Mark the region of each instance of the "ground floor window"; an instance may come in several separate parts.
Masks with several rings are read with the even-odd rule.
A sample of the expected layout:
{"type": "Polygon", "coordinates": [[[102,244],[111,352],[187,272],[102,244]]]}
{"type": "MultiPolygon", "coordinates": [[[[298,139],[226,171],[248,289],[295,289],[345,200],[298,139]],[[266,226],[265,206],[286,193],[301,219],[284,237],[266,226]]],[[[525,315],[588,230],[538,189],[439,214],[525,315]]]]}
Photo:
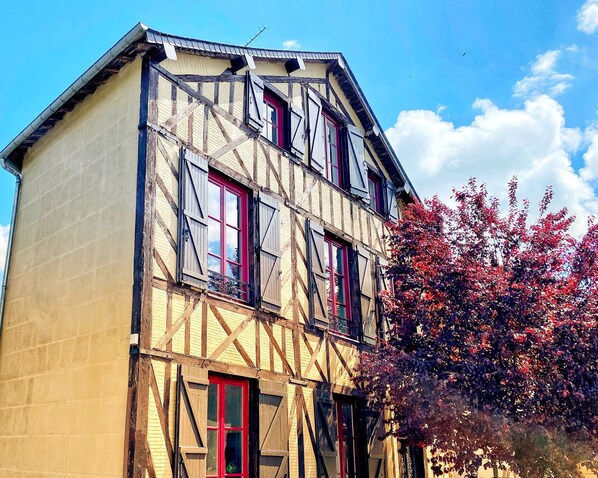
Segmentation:
{"type": "Polygon", "coordinates": [[[248,478],[248,385],[247,381],[218,377],[210,377],[208,389],[208,439],[207,478],[222,478],[233,477],[248,478]]]}
{"type": "Polygon", "coordinates": [[[423,448],[415,446],[406,446],[404,443],[401,448],[401,454],[402,476],[405,478],[425,478],[425,467],[424,452],[423,448]]]}
{"type": "Polygon", "coordinates": [[[338,443],[338,455],[339,465],[337,468],[340,472],[340,478],[356,478],[357,476],[355,437],[354,410],[352,403],[341,401],[337,401],[338,443]]]}

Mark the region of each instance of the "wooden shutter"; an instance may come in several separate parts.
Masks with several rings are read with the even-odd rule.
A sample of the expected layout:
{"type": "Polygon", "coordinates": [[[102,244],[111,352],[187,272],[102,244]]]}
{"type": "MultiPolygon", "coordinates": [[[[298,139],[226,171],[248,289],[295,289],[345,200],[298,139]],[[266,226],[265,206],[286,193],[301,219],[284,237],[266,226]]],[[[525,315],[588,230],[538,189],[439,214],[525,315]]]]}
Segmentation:
{"type": "Polygon", "coordinates": [[[375,345],[377,340],[376,313],[375,301],[374,280],[372,272],[372,259],[371,254],[364,249],[358,247],[356,250],[360,298],[360,313],[362,325],[362,336],[364,342],[371,345],[375,345]]]}
{"type": "Polygon", "coordinates": [[[207,411],[208,389],[208,370],[184,365],[179,367],[178,394],[178,408],[177,412],[178,422],[178,443],[176,465],[176,473],[177,478],[206,477],[207,437],[207,411]]]}
{"type": "Polygon", "coordinates": [[[280,245],[280,231],[279,204],[277,200],[260,192],[258,211],[259,243],[259,277],[260,303],[261,307],[269,309],[278,312],[281,306],[281,284],[280,245]]]}
{"type": "Polygon", "coordinates": [[[324,231],[321,225],[308,219],[307,224],[308,274],[308,284],[310,307],[310,317],[316,327],[324,329],[328,327],[329,321],[327,314],[326,270],[326,264],[324,254],[325,243],[324,242],[324,231]]]}
{"type": "Polygon", "coordinates": [[[259,478],[287,478],[289,473],[288,465],[289,455],[289,441],[287,401],[287,385],[283,383],[278,383],[260,380],[259,387],[259,478]]]}
{"type": "Polygon", "coordinates": [[[304,153],[305,139],[305,123],[303,111],[300,107],[296,106],[291,103],[289,107],[290,143],[290,152],[297,156],[302,157],[304,153]]]}
{"type": "Polygon", "coordinates": [[[318,471],[318,476],[324,478],[336,478],[337,474],[336,467],[336,443],[337,427],[335,406],[332,395],[329,391],[315,389],[314,392],[314,409],[316,417],[316,436],[318,471]]]}
{"type": "Polygon", "coordinates": [[[379,411],[368,409],[365,412],[366,431],[369,478],[385,478],[386,474],[384,442],[382,439],[385,433],[385,429],[383,417],[379,411]]]}
{"type": "Polygon", "coordinates": [[[247,71],[246,80],[245,109],[245,121],[247,125],[256,131],[260,133],[264,125],[265,115],[264,90],[264,85],[263,80],[256,75],[251,71],[247,71]]]}
{"type": "Polygon", "coordinates": [[[390,327],[388,320],[384,313],[384,309],[382,301],[380,297],[381,292],[390,290],[388,276],[387,278],[386,271],[387,261],[379,256],[377,259],[376,265],[377,305],[376,310],[377,316],[378,332],[380,339],[387,340],[390,327]]]}
{"type": "Polygon", "coordinates": [[[398,221],[398,211],[396,197],[396,189],[391,181],[386,181],[386,190],[385,194],[386,200],[386,213],[387,219],[395,222],[398,221]]]}
{"type": "Polygon", "coordinates": [[[346,126],[347,136],[347,143],[348,157],[350,193],[361,198],[368,198],[369,194],[369,190],[367,176],[367,171],[365,162],[364,143],[363,134],[360,129],[350,124],[346,126]]]}
{"type": "Polygon", "coordinates": [[[322,104],[318,94],[308,88],[307,93],[309,140],[309,158],[311,167],[320,173],[324,172],[325,164],[324,128],[322,112],[322,104]]]}
{"type": "Polygon", "coordinates": [[[178,264],[177,277],[179,281],[203,288],[207,287],[207,251],[208,233],[207,228],[208,164],[206,159],[186,149],[182,149],[179,170],[179,220],[178,243],[178,264]]]}

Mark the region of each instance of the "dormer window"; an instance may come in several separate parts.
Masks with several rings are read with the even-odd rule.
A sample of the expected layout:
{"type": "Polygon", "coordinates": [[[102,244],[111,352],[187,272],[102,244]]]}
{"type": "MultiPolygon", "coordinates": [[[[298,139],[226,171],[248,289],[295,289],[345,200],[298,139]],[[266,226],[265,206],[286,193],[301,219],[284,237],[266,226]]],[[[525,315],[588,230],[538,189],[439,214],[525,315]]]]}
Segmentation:
{"type": "Polygon", "coordinates": [[[382,187],[382,182],[380,177],[372,172],[368,172],[368,179],[369,201],[370,208],[374,211],[380,214],[383,214],[382,187]]]}
{"type": "Polygon", "coordinates": [[[268,91],[264,91],[264,97],[265,111],[264,126],[262,131],[262,135],[279,147],[284,147],[284,107],[282,102],[268,91]]]}
{"type": "Polygon", "coordinates": [[[325,177],[334,184],[340,187],[343,187],[343,182],[342,178],[343,172],[341,160],[342,160],[340,146],[340,130],[339,123],[329,115],[323,112],[324,132],[325,164],[325,177]]]}

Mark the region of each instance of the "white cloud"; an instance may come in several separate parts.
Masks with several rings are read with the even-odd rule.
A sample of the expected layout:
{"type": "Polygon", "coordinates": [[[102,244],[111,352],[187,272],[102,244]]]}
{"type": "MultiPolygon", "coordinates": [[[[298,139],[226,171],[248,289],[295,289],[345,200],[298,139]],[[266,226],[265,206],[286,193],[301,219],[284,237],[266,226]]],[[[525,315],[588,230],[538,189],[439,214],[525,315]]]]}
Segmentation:
{"type": "Polygon", "coordinates": [[[598,28],[598,0],[587,0],[577,13],[577,29],[585,33],[590,34],[595,32],[598,28]]]}
{"type": "Polygon", "coordinates": [[[0,225],[0,274],[3,273],[5,265],[5,260],[8,241],[8,238],[10,227],[9,225],[0,225]]]}
{"type": "MultiPolygon", "coordinates": [[[[557,61],[561,55],[561,50],[550,50],[537,56],[535,61],[531,67],[531,74],[516,82],[513,91],[513,96],[525,99],[534,98],[544,94],[551,96],[555,96],[563,92],[570,87],[574,76],[564,73],[560,73],[555,70],[557,61]]],[[[576,45],[572,45],[564,49],[572,52],[577,50],[576,45]]]]}
{"type": "Polygon", "coordinates": [[[589,141],[589,146],[583,156],[585,165],[580,171],[580,176],[587,181],[594,181],[598,180],[598,128],[591,126],[586,131],[586,136],[589,141]]]}
{"type": "Polygon", "coordinates": [[[283,45],[284,49],[290,50],[294,49],[296,49],[294,50],[302,48],[298,40],[290,39],[285,41],[284,40],[283,45]]]}
{"type": "MultiPolygon", "coordinates": [[[[489,192],[505,201],[507,197],[507,183],[514,174],[519,178],[519,197],[528,197],[533,205],[538,204],[547,186],[552,185],[554,189],[553,210],[564,206],[579,218],[574,228],[576,233],[583,231],[588,214],[598,214],[598,196],[588,181],[597,172],[598,144],[598,129],[585,158],[586,166],[579,174],[572,168],[571,155],[582,146],[583,134],[578,128],[566,128],[563,107],[551,97],[544,95],[527,100],[521,110],[499,109],[490,99],[477,99],[472,106],[480,112],[469,125],[456,127],[432,111],[418,110],[401,112],[394,126],[385,131],[421,197],[430,197],[436,194],[445,201],[449,201],[454,187],[462,187],[471,176],[487,184],[489,192]]],[[[537,67],[550,69],[550,60],[546,59],[537,67]]]]}

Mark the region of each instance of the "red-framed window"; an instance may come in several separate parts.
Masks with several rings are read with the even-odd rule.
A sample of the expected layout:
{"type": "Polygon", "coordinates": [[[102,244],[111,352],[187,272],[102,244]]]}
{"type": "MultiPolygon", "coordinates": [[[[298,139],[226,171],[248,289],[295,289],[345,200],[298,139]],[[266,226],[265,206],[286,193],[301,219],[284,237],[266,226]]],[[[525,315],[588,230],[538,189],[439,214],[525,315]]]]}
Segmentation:
{"type": "Polygon", "coordinates": [[[207,478],[226,478],[231,477],[248,478],[248,459],[249,455],[248,446],[248,381],[211,376],[209,380],[208,393],[208,415],[207,419],[208,449],[206,465],[207,471],[207,478]]]}
{"type": "Polygon", "coordinates": [[[269,140],[280,147],[284,147],[284,107],[282,102],[277,98],[265,90],[264,95],[264,100],[266,112],[264,128],[262,134],[269,140]]]}
{"type": "Polygon", "coordinates": [[[338,435],[338,455],[339,465],[337,468],[340,472],[339,478],[357,478],[356,450],[355,441],[354,411],[352,403],[341,401],[336,401],[337,411],[338,435]]]}
{"type": "Polygon", "coordinates": [[[211,170],[208,177],[208,263],[209,289],[245,301],[250,301],[248,282],[249,271],[248,262],[248,195],[247,191],[211,170]]]}
{"type": "Polygon", "coordinates": [[[325,243],[326,283],[328,313],[331,329],[344,335],[350,336],[354,335],[351,316],[351,306],[349,282],[349,252],[346,244],[326,235],[325,243]]]}
{"type": "Polygon", "coordinates": [[[382,198],[382,182],[380,177],[368,171],[368,173],[369,203],[370,207],[375,211],[381,214],[383,213],[382,198]]]}
{"type": "Polygon", "coordinates": [[[334,184],[342,188],[343,186],[343,172],[341,164],[340,131],[340,127],[338,122],[326,113],[323,113],[324,127],[325,162],[326,162],[325,173],[325,177],[334,184]]]}

